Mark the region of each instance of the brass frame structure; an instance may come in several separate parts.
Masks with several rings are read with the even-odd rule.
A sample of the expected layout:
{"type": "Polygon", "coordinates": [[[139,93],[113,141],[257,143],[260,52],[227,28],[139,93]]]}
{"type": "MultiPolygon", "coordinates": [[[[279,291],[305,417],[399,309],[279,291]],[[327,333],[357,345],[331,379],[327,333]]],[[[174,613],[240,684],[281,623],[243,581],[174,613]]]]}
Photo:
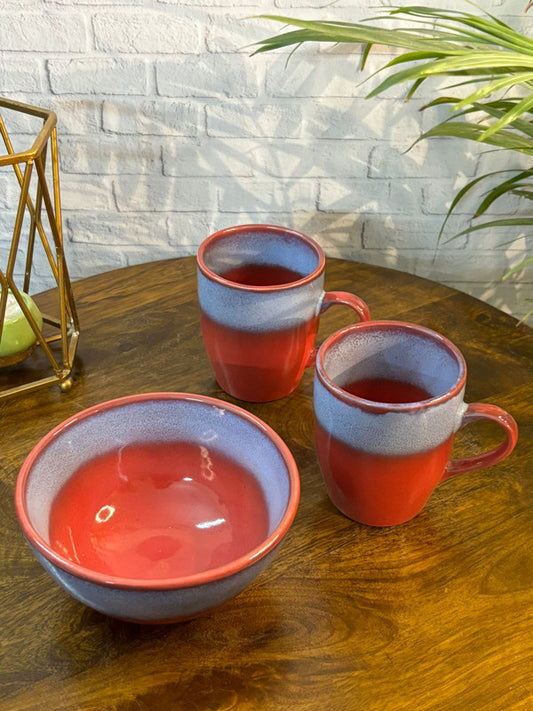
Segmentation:
{"type": "MultiPolygon", "coordinates": [[[[58,154],[56,124],[57,118],[54,112],[6,99],[0,97],[0,133],[7,153],[0,156],[0,167],[11,166],[14,171],[20,191],[11,241],[5,268],[0,265],[0,339],[4,324],[8,293],[13,294],[36,336],[36,345],[46,356],[51,368],[52,374],[14,385],[10,384],[0,391],[0,399],[58,383],[62,390],[68,390],[72,383],[72,371],[79,335],[79,324],[63,248],[58,154]],[[42,246],[58,291],[58,315],[42,314],[44,328],[40,329],[22,297],[21,292],[29,293],[35,246],[37,239],[42,246]],[[28,115],[43,120],[42,127],[29,149],[22,152],[15,152],[2,116],[3,109],[28,115]],[[26,247],[23,288],[17,286],[14,275],[17,256],[26,247]],[[50,152],[52,185],[50,192],[46,175],[46,161],[50,152]],[[21,241],[24,218],[29,217],[29,228],[26,242],[21,241]],[[34,200],[30,194],[30,182],[35,169],[36,175],[36,188],[34,200]],[[42,222],[43,206],[48,219],[50,239],[42,222]],[[60,347],[51,345],[59,341],[60,347]],[[49,333],[45,336],[45,324],[49,333]]],[[[33,348],[12,358],[0,359],[0,368],[11,366],[31,356],[33,348]]]]}

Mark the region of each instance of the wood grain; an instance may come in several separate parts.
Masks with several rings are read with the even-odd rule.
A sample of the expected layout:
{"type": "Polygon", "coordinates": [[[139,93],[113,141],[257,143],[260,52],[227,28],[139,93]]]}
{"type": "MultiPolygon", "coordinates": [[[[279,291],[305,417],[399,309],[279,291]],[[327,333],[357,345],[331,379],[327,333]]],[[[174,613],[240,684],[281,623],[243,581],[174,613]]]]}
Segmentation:
{"type": "MultiPolygon", "coordinates": [[[[51,580],[34,559],[20,533],[13,506],[13,491],[18,470],[29,450],[49,429],[74,413],[97,402],[132,393],[167,390],[201,393],[234,401],[219,389],[204,353],[199,328],[194,258],[135,266],[93,277],[73,284],[82,327],[73,389],[65,394],[54,388],[1,402],[0,493],[2,509],[0,520],[0,711],[266,710],[391,711],[519,711],[533,708],[533,559],[532,555],[533,335],[529,328],[485,304],[446,287],[396,271],[331,259],[327,262],[327,289],[355,291],[369,303],[374,317],[407,320],[436,329],[457,343],[468,363],[467,401],[491,401],[509,410],[518,421],[521,438],[509,460],[484,471],[471,473],[441,484],[417,519],[396,528],[374,529],[351,522],[336,511],[325,494],[312,443],[312,370],[308,370],[296,392],[281,401],[245,406],[268,423],[286,440],[298,463],[302,484],[301,503],[293,526],[276,559],[252,586],[228,603],[193,620],[174,626],[136,626],[107,618],[74,601],[51,580]]],[[[491,427],[471,426],[458,435],[457,452],[487,446],[496,436],[491,427]]],[[[323,314],[319,339],[353,319],[350,310],[338,307],[323,314]]],[[[0,373],[0,379],[21,377],[20,370],[0,373]]],[[[50,293],[36,300],[45,309],[50,293]]]]}

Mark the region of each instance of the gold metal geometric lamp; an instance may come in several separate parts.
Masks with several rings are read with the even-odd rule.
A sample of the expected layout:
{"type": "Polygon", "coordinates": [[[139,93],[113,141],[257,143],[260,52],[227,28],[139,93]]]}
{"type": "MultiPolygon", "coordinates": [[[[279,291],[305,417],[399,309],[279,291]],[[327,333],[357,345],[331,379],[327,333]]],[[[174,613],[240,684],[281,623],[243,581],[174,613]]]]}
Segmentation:
{"type": "Polygon", "coordinates": [[[55,384],[67,391],[71,386],[73,365],[79,336],[79,324],[63,248],[56,115],[52,112],[14,101],[0,98],[0,162],[0,185],[5,187],[0,227],[12,235],[6,251],[0,251],[0,399],[55,384]],[[45,300],[47,312],[42,313],[30,293],[36,270],[53,288],[45,300]],[[13,140],[14,136],[30,146],[15,151],[13,140]]]}

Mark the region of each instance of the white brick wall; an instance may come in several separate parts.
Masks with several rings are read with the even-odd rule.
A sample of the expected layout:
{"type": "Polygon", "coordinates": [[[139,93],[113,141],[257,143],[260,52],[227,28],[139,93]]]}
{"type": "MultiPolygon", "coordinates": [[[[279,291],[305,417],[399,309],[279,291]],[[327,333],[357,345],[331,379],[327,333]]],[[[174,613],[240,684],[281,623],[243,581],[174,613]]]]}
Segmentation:
{"type": "MultiPolygon", "coordinates": [[[[330,255],[390,266],[447,283],[476,295],[520,317],[533,293],[532,275],[501,283],[501,276],[526,253],[524,241],[502,246],[510,235],[480,234],[437,245],[437,235],[454,192],[473,176],[502,165],[501,159],[460,141],[428,141],[406,150],[433,118],[418,111],[431,94],[421,94],[405,105],[402,86],[369,101],[364,98],[378,78],[360,83],[383,63],[388,54],[371,54],[366,73],[359,73],[357,47],[303,46],[286,65],[287,52],[251,57],[248,45],[280,30],[280,26],[251,16],[266,13],[356,21],[375,14],[376,5],[389,5],[383,0],[340,0],[328,7],[317,0],[2,0],[0,7],[0,95],[57,111],[58,117],[63,215],[68,265],[74,278],[138,262],[196,253],[198,244],[215,229],[246,222],[268,222],[296,227],[316,238],[330,255]]],[[[0,259],[6,258],[16,190],[1,170],[0,175],[0,259]]],[[[484,0],[483,7],[517,26],[529,27],[533,17],[520,17],[526,0],[484,0]]],[[[14,129],[16,145],[26,146],[34,127],[21,121],[14,129]]],[[[510,199],[506,205],[494,204],[493,215],[514,214],[525,207],[510,199]]],[[[467,227],[470,213],[466,204],[450,223],[450,230],[467,227]]],[[[34,291],[49,286],[46,265],[40,261],[34,291]]],[[[461,0],[440,0],[433,4],[458,9],[461,0]]]]}

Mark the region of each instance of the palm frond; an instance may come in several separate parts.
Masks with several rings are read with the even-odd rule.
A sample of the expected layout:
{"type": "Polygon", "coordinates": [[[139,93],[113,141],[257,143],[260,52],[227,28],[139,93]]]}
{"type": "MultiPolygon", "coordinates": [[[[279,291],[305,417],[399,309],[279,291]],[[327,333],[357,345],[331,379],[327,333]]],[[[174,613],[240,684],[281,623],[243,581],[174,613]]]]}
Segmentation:
{"type": "Polygon", "coordinates": [[[446,241],[452,241],[458,238],[481,230],[502,228],[503,227],[516,227],[533,226],[533,217],[528,217],[522,216],[515,218],[505,218],[488,221],[481,224],[472,225],[465,229],[457,233],[446,241]]]}
{"type": "Polygon", "coordinates": [[[503,278],[504,280],[507,279],[515,273],[524,269],[528,266],[533,264],[533,256],[525,258],[518,264],[506,272],[503,278]]]}
{"type": "Polygon", "coordinates": [[[490,81],[482,86],[474,92],[458,102],[453,109],[459,110],[471,104],[478,102],[483,99],[496,93],[513,87],[519,85],[527,85],[533,81],[533,72],[521,72],[490,81]]]}
{"type": "Polygon", "coordinates": [[[452,201],[438,235],[438,242],[440,242],[447,223],[457,206],[465,197],[471,193],[476,186],[483,182],[489,181],[504,175],[511,173],[516,173],[516,175],[505,180],[487,193],[487,197],[482,202],[475,211],[474,218],[482,215],[488,208],[500,195],[494,195],[494,198],[487,204],[484,202],[502,185],[507,185],[508,192],[513,192],[514,187],[514,183],[524,179],[533,175],[533,170],[522,171],[514,169],[506,169],[504,170],[492,171],[472,179],[459,190],[452,201]]]}
{"type": "Polygon", "coordinates": [[[473,123],[447,120],[440,123],[423,133],[413,142],[412,147],[422,140],[433,137],[452,137],[477,141],[481,141],[484,143],[509,150],[514,150],[529,155],[533,155],[533,140],[515,133],[509,130],[501,129],[495,134],[485,137],[485,127],[473,123]]]}
{"type": "MultiPolygon", "coordinates": [[[[533,170],[520,171],[520,172],[514,176],[500,183],[490,190],[477,208],[473,216],[474,219],[483,215],[496,200],[507,193],[511,193],[515,195],[521,194],[526,197],[527,191],[521,189],[528,186],[523,181],[533,176],[533,170]]],[[[485,178],[488,176],[481,176],[485,178]]]]}
{"type": "MultiPolygon", "coordinates": [[[[423,139],[452,137],[483,143],[497,150],[514,151],[527,156],[533,156],[533,39],[515,30],[498,18],[484,11],[479,15],[461,11],[413,5],[386,9],[378,16],[359,23],[327,21],[309,21],[276,15],[262,15],[266,19],[282,23],[291,29],[256,43],[254,53],[299,46],[304,42],[361,43],[361,69],[365,66],[372,50],[377,45],[392,47],[401,50],[400,54],[386,62],[371,77],[385,71],[386,75],[366,96],[372,98],[404,83],[407,88],[406,100],[411,99],[419,87],[432,78],[446,77],[451,80],[445,92],[423,106],[422,111],[446,105],[451,109],[449,115],[421,134],[411,147],[423,139]],[[458,97],[449,94],[459,87],[473,87],[465,96],[458,97]],[[391,29],[378,26],[381,20],[393,20],[396,26],[391,29]]],[[[506,194],[533,201],[533,169],[513,168],[485,174],[473,179],[457,192],[444,219],[439,235],[440,240],[450,217],[467,195],[487,181],[493,181],[478,204],[473,216],[475,220],[486,215],[495,201],[506,194]]],[[[451,239],[489,229],[533,227],[533,218],[527,214],[490,220],[474,224],[454,235],[451,239]]],[[[505,278],[533,265],[533,257],[528,257],[506,274],[505,278]]],[[[526,11],[533,6],[532,0],[526,6],[526,11]]]]}

